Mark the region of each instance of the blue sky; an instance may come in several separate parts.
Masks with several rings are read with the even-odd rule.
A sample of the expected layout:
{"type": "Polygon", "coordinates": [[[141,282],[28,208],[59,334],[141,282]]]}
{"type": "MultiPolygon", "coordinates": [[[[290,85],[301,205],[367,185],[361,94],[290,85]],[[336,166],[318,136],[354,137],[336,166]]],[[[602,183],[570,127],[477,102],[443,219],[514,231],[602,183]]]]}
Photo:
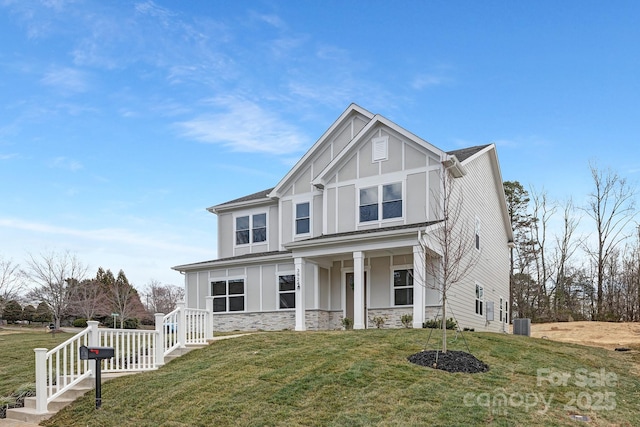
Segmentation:
{"type": "Polygon", "coordinates": [[[591,188],[589,161],[611,168],[634,183],[640,170],[640,25],[640,4],[634,1],[597,2],[591,1],[139,1],[0,0],[0,255],[23,264],[28,253],[70,250],[89,266],[92,274],[100,267],[123,271],[139,290],[151,279],[181,286],[182,278],[170,266],[216,258],[216,219],[204,208],[273,186],[352,102],[388,118],[444,150],[493,142],[497,144],[503,178],[548,191],[556,199],[571,197],[580,205],[591,188]]]}

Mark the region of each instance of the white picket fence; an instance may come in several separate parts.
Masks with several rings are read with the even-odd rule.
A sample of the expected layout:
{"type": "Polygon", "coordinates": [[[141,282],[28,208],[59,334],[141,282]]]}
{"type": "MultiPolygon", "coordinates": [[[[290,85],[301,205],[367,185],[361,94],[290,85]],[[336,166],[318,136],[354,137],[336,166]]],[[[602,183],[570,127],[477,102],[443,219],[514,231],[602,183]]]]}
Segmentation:
{"type": "Polygon", "coordinates": [[[93,377],[96,361],[82,360],[78,357],[80,346],[95,347],[114,347],[114,358],[105,359],[102,366],[102,373],[138,372],[156,369],[164,364],[164,358],[174,350],[196,344],[205,344],[213,338],[212,314],[213,310],[212,298],[207,298],[206,310],[186,308],[184,303],[178,303],[177,309],[167,315],[160,313],[155,314],[155,330],[111,329],[98,328],[98,321],[88,321],[86,329],[51,350],[40,348],[34,349],[36,358],[36,413],[47,413],[48,404],[84,379],[93,377]]]}

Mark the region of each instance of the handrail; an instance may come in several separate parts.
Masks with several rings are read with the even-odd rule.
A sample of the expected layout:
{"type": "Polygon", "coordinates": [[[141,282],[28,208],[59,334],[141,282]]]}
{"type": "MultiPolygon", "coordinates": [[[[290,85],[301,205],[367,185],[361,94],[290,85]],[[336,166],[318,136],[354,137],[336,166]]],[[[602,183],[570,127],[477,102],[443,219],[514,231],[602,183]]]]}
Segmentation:
{"type": "Polygon", "coordinates": [[[87,328],[50,350],[42,348],[34,349],[36,356],[36,412],[40,414],[47,413],[47,407],[50,402],[86,378],[93,377],[94,373],[92,367],[88,360],[80,360],[79,355],[80,346],[102,346],[114,348],[114,358],[103,361],[103,372],[135,372],[155,369],[164,364],[164,358],[173,351],[191,344],[206,344],[213,336],[212,323],[213,297],[206,297],[206,309],[186,308],[184,302],[178,303],[178,307],[167,315],[160,313],[155,315],[156,326],[154,330],[112,329],[98,329],[98,321],[87,321],[87,328]]]}

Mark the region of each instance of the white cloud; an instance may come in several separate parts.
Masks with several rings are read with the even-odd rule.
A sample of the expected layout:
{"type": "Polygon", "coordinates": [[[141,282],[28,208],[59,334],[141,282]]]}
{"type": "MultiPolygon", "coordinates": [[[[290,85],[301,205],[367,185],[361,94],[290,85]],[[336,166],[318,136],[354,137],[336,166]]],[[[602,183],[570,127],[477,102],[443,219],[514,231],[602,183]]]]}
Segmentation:
{"type": "Polygon", "coordinates": [[[88,87],[85,74],[77,69],[66,67],[53,67],[47,72],[41,80],[41,83],[63,92],[73,92],[78,93],[85,92],[88,87]]]}
{"type": "Polygon", "coordinates": [[[83,165],[78,161],[62,156],[60,156],[55,158],[50,161],[50,167],[69,170],[74,172],[83,168],[83,165]]]}
{"type": "Polygon", "coordinates": [[[17,153],[1,154],[0,152],[0,160],[7,160],[15,158],[19,157],[17,153]]]}
{"type": "Polygon", "coordinates": [[[142,247],[155,250],[160,249],[173,251],[182,255],[189,253],[201,255],[202,249],[189,245],[184,245],[176,243],[171,243],[168,238],[161,239],[157,239],[121,228],[107,228],[88,230],[84,230],[57,226],[44,223],[26,221],[18,219],[6,218],[0,218],[0,227],[5,227],[14,230],[19,230],[48,235],[54,235],[65,236],[89,240],[94,242],[113,243],[142,247]]]}
{"type": "Polygon", "coordinates": [[[259,152],[279,155],[297,152],[303,149],[306,144],[306,137],[292,126],[280,119],[276,114],[265,109],[253,102],[232,97],[222,97],[213,100],[214,104],[226,111],[218,113],[203,114],[191,120],[175,123],[181,130],[182,136],[204,142],[224,145],[235,151],[248,152],[259,152]]]}

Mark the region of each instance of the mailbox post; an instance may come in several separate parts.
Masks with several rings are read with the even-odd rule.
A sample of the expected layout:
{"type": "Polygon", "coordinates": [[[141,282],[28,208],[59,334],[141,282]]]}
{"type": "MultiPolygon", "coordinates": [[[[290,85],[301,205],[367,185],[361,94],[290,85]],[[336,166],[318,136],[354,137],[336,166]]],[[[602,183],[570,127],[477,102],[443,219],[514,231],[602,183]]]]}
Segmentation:
{"type": "Polygon", "coordinates": [[[95,360],[95,373],[96,383],[95,387],[96,391],[96,409],[100,408],[102,403],[101,394],[101,363],[103,359],[109,359],[114,357],[114,347],[95,347],[79,346],[79,356],[81,360],[95,360]]]}

